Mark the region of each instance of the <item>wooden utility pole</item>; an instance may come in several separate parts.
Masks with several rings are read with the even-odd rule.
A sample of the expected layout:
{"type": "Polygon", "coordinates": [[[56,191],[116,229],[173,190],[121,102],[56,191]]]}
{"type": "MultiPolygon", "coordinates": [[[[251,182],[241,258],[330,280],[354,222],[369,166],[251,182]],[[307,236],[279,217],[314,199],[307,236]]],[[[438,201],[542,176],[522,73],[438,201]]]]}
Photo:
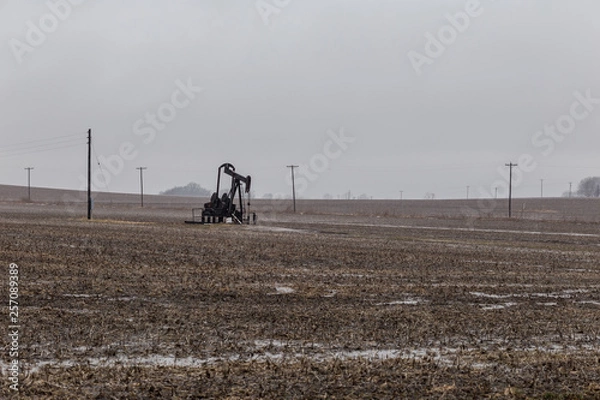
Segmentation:
{"type": "Polygon", "coordinates": [[[296,212],[296,204],[295,189],[295,185],[294,168],[298,168],[298,166],[296,165],[288,165],[290,166],[286,166],[291,169],[292,187],[293,206],[293,210],[295,214],[296,212]]]}
{"type": "Polygon", "coordinates": [[[144,201],[143,180],[143,170],[147,169],[147,167],[137,167],[136,170],[137,168],[140,172],[140,188],[141,204],[142,209],[144,205],[144,201]]]}
{"type": "Polygon", "coordinates": [[[27,183],[28,181],[28,200],[30,203],[31,199],[31,187],[30,180],[31,170],[35,169],[32,167],[26,167],[25,170],[27,170],[28,176],[27,183]]]}
{"type": "Polygon", "coordinates": [[[87,199],[87,219],[90,220],[92,215],[92,209],[91,186],[91,160],[92,138],[92,132],[90,128],[88,131],[88,176],[87,199]]]}
{"type": "Polygon", "coordinates": [[[572,196],[572,182],[569,182],[569,198],[573,197],[572,196]]]}
{"type": "Polygon", "coordinates": [[[508,213],[509,219],[512,215],[512,168],[518,166],[518,164],[513,164],[512,162],[504,165],[510,168],[509,179],[509,196],[508,209],[508,213]]]}

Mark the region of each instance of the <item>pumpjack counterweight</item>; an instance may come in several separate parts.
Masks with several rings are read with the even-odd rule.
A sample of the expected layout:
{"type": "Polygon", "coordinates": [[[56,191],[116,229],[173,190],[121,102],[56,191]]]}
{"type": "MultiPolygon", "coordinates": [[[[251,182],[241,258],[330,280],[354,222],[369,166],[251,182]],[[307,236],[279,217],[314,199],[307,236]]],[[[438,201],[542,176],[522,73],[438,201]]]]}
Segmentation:
{"type": "Polygon", "coordinates": [[[192,220],[185,223],[202,224],[207,224],[231,222],[238,224],[256,224],[256,214],[253,212],[249,212],[250,202],[248,199],[247,208],[244,207],[244,200],[241,185],[244,184],[244,193],[249,195],[251,187],[251,176],[243,176],[235,172],[235,167],[229,163],[224,163],[218,168],[217,179],[217,186],[216,191],[212,195],[209,202],[204,204],[204,208],[197,208],[192,210],[192,220]],[[220,195],[221,177],[223,173],[231,177],[231,185],[229,191],[220,195]],[[236,205],[236,196],[238,201],[236,205]]]}

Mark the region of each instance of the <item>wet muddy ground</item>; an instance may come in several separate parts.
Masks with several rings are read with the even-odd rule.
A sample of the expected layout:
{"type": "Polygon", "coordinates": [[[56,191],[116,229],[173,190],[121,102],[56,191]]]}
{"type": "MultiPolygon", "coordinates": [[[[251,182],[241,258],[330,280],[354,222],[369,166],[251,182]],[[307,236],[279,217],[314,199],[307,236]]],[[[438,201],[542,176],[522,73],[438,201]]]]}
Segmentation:
{"type": "MultiPolygon", "coordinates": [[[[496,220],[479,221],[480,229],[472,230],[457,220],[345,219],[341,217],[272,215],[255,226],[191,226],[173,218],[137,218],[136,210],[125,210],[112,217],[108,209],[92,222],[30,207],[24,213],[4,207],[0,219],[0,254],[6,272],[10,263],[19,264],[20,374],[20,399],[281,398],[600,398],[600,230],[597,225],[496,220]]],[[[9,356],[5,350],[2,359],[2,398],[14,395],[7,380],[9,356]]],[[[8,300],[8,285],[2,285],[0,296],[8,300]]]]}

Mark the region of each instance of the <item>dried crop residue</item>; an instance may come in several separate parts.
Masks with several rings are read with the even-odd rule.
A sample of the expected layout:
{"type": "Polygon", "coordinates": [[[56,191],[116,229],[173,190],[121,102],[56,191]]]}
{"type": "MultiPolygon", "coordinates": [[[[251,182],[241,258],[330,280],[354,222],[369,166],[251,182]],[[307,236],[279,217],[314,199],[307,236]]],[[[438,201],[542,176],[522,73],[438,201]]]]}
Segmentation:
{"type": "MultiPolygon", "coordinates": [[[[581,225],[581,235],[532,235],[539,230],[580,232],[576,224],[481,219],[476,222],[489,229],[477,231],[453,229],[462,221],[447,219],[428,219],[426,223],[449,229],[403,228],[385,227],[395,221],[382,217],[383,225],[348,224],[346,217],[291,215],[270,215],[272,225],[286,229],[233,226],[202,228],[183,224],[184,210],[170,210],[176,221],[161,215],[159,211],[117,207],[103,210],[105,219],[148,220],[150,224],[109,224],[63,218],[65,210],[35,206],[11,208],[2,204],[0,247],[1,258],[19,263],[22,295],[20,350],[23,382],[19,394],[21,399],[54,398],[150,398],[504,398],[507,386],[519,398],[537,398],[548,392],[561,397],[599,398],[600,392],[589,382],[600,382],[600,321],[597,317],[600,304],[600,247],[596,236],[585,236],[593,227],[581,225]],[[342,228],[346,235],[329,234],[342,228]]],[[[397,225],[421,224],[425,220],[404,218],[397,225]]],[[[0,298],[9,298],[9,285],[0,285],[0,298]]],[[[0,388],[0,398],[11,398],[7,384],[0,388]]],[[[9,364],[6,355],[1,366],[6,378],[9,364]]]]}

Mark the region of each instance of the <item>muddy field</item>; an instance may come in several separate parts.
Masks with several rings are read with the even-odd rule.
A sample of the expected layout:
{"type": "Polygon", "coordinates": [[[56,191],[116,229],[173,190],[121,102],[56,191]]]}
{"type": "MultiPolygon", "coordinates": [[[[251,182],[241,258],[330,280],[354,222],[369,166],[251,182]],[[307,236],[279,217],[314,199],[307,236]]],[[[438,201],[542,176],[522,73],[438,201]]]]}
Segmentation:
{"type": "MultiPolygon", "coordinates": [[[[91,222],[65,212],[60,206],[0,203],[0,251],[6,284],[1,285],[0,296],[8,302],[9,263],[19,265],[19,398],[23,399],[304,398],[483,398],[600,399],[600,226],[594,223],[480,219],[469,226],[461,219],[435,218],[270,214],[255,226],[203,226],[182,224],[188,210],[147,210],[100,206],[91,222]]],[[[3,353],[1,397],[17,396],[10,388],[8,338],[3,353]]],[[[8,333],[9,317],[5,311],[3,325],[8,333]]]]}
{"type": "MultiPolygon", "coordinates": [[[[441,219],[462,219],[461,224],[472,224],[474,219],[485,218],[503,219],[508,215],[508,199],[495,199],[475,198],[477,199],[431,200],[416,199],[354,200],[319,200],[297,199],[297,210],[299,214],[320,215],[388,217],[396,218],[409,217],[415,219],[430,217],[441,219]]],[[[566,198],[514,198],[512,206],[514,219],[537,221],[600,222],[600,198],[566,198]]],[[[57,212],[64,213],[69,210],[76,210],[77,215],[85,214],[85,205],[87,201],[87,194],[83,192],[42,188],[31,188],[31,198],[34,204],[59,205],[57,212]]],[[[152,215],[152,219],[163,218],[174,210],[187,210],[185,217],[191,217],[191,208],[200,207],[210,199],[200,198],[151,195],[144,195],[144,202],[147,209],[154,210],[161,210],[161,216],[152,215]]],[[[132,207],[139,211],[140,197],[136,194],[93,192],[94,203],[101,208],[111,208],[114,216],[132,207]]],[[[262,216],[272,214],[291,213],[293,207],[291,199],[274,199],[252,198],[252,208],[262,216]]],[[[0,202],[27,202],[28,191],[26,187],[0,185],[0,202]]]]}

